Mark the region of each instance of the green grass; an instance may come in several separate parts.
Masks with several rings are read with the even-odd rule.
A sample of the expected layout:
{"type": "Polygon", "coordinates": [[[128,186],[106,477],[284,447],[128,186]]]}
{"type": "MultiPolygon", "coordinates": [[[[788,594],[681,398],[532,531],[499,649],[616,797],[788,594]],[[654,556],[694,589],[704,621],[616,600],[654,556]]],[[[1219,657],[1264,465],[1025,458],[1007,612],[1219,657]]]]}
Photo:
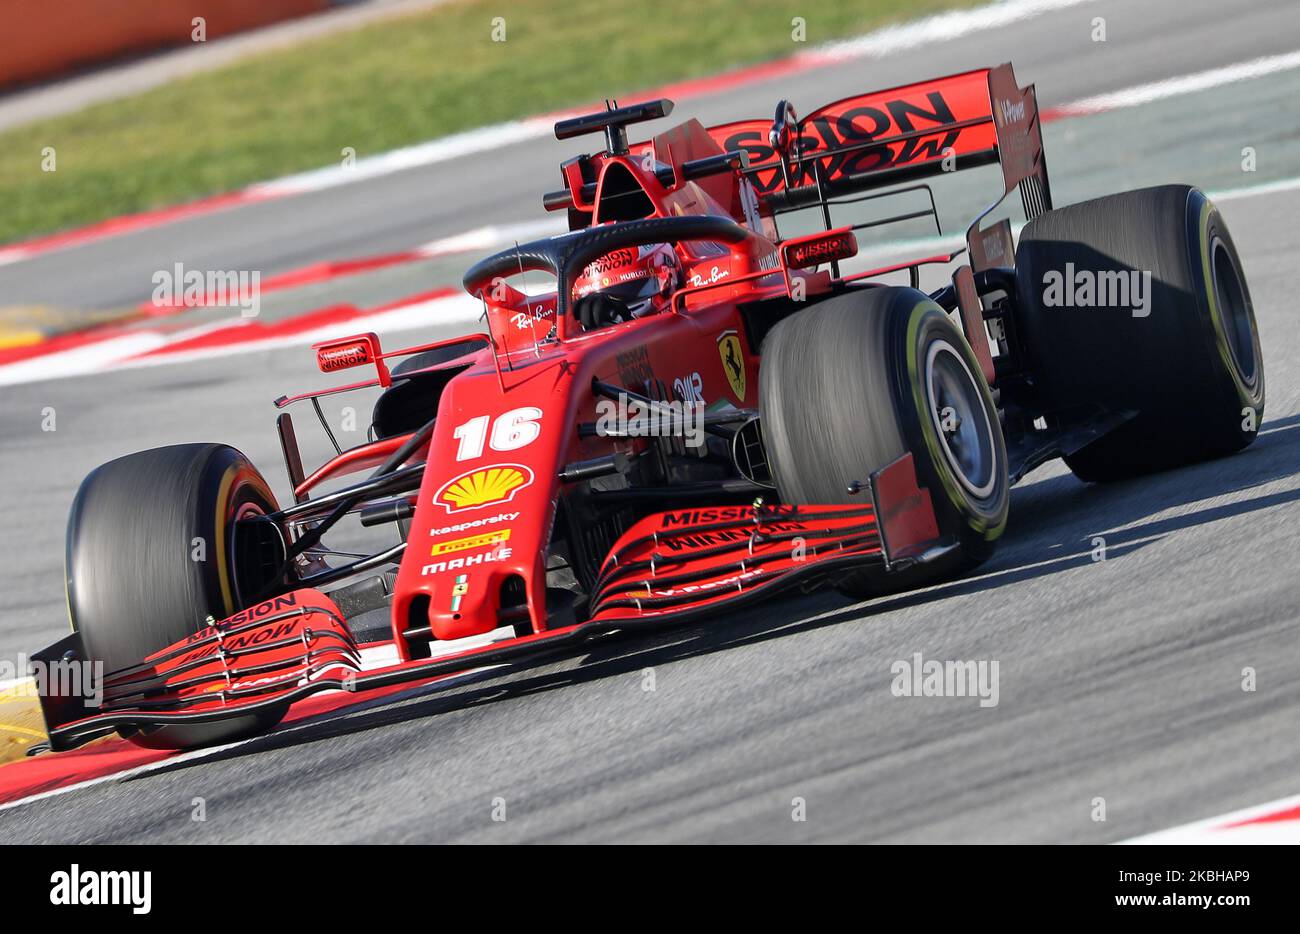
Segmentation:
{"type": "Polygon", "coordinates": [[[655,85],[785,56],[814,44],[866,31],[883,23],[975,2],[966,0],[750,0],[728,4],[703,0],[654,0],[650,3],[591,0],[503,4],[466,0],[254,58],[137,95],[0,133],[0,243],[226,191],[293,172],[338,163],[345,146],[355,149],[359,158],[468,128],[622,94],[655,85]],[[42,149],[51,145],[57,154],[57,172],[41,172],[42,149]],[[492,42],[492,17],[506,17],[506,42],[492,42]],[[793,42],[791,20],[805,17],[807,44],[793,42]]]}

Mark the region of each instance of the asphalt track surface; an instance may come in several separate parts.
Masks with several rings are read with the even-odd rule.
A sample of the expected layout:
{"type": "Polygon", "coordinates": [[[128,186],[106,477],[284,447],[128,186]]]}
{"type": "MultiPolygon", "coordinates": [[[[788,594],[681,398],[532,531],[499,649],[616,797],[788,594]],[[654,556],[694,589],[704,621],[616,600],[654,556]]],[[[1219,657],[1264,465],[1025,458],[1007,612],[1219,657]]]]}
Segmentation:
{"type": "MultiPolygon", "coordinates": [[[[826,593],[775,602],[712,623],[598,644],[584,654],[377,706],[116,781],[0,811],[0,839],[14,842],[641,841],[1114,841],[1295,793],[1300,754],[1300,642],[1295,636],[1300,568],[1293,532],[1300,520],[1300,349],[1292,315],[1298,191],[1223,201],[1248,276],[1262,333],[1270,397],[1259,440],[1241,456],[1108,487],[1082,485],[1057,463],[1034,473],[1014,491],[1011,524],[999,552],[971,578],[862,605],[826,593]],[[983,709],[976,698],[895,698],[891,664],[919,652],[927,659],[998,660],[999,704],[983,709]],[[205,798],[207,821],[191,821],[193,798],[205,798]],[[1240,689],[1245,667],[1257,670],[1258,690],[1240,689]],[[794,798],[805,801],[807,820],[791,820],[794,798]],[[1096,797],[1106,799],[1106,821],[1093,820],[1096,797]],[[1106,561],[1093,561],[1097,535],[1105,539],[1106,561]]],[[[1,495],[9,529],[0,546],[0,650],[5,657],[46,644],[62,632],[61,560],[65,512],[81,476],[102,460],[152,445],[219,438],[246,450],[284,493],[268,401],[287,388],[322,384],[302,350],[270,352],[7,387],[0,415],[1,495]],[[57,412],[57,431],[39,430],[45,406],[57,412]]],[[[222,268],[264,251],[278,263],[383,250],[489,221],[526,217],[542,188],[552,187],[559,148],[550,143],[518,148],[308,198],[255,207],[18,264],[3,274],[30,277],[36,265],[77,262],[78,288],[122,286],[126,264],[161,249],[222,268]]],[[[872,85],[1014,58],[1021,81],[1036,80],[1045,105],[1289,49],[1297,14],[1284,4],[1158,3],[1090,5],[941,47],[929,61],[913,54],[862,66],[872,85]],[[1093,48],[1086,27],[1093,14],[1109,16],[1109,48],[1093,48]]],[[[1243,88],[1191,97],[1177,109],[1133,110],[1135,162],[1182,158],[1164,149],[1143,155],[1143,139],[1170,130],[1172,115],[1242,99],[1243,88]]],[[[766,112],[779,91],[749,88],[692,108],[704,118],[766,112]]],[[[857,91],[863,74],[798,78],[787,91],[807,101],[857,91]]],[[[1230,145],[1284,148],[1288,131],[1263,123],[1242,128],[1230,145]]],[[[1294,126],[1295,108],[1258,117],[1294,126]]],[[[1215,132],[1212,119],[1187,134],[1193,141],[1215,132]]]]}

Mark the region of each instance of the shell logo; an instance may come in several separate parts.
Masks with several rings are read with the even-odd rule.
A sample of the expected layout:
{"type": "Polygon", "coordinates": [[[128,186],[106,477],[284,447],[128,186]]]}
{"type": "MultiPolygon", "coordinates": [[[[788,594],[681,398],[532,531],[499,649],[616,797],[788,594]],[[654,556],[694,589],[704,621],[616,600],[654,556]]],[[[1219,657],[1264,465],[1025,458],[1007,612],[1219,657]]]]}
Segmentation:
{"type": "Polygon", "coordinates": [[[534,472],[527,465],[505,464],[471,470],[449,481],[440,488],[434,498],[435,502],[442,505],[449,514],[509,502],[518,491],[530,485],[534,479],[534,472]]]}

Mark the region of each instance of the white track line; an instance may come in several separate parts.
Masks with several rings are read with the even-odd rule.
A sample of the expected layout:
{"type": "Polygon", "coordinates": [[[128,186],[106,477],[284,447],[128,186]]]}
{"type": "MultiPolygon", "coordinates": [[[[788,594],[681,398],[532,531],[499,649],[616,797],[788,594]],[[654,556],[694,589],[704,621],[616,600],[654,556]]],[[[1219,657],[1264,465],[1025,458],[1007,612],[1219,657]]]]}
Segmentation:
{"type": "Polygon", "coordinates": [[[167,343],[168,338],[159,332],[140,331],[62,351],[58,351],[9,364],[0,367],[0,386],[34,382],[50,379],[78,376],[115,367],[128,357],[153,350],[167,343]]]}
{"type": "Polygon", "coordinates": [[[1300,68],[1300,51],[1264,57],[1192,74],[1162,80],[1088,98],[1051,109],[1054,114],[1076,116],[1142,105],[1156,101],[1206,90],[1228,84],[1289,70],[1300,68]]]}
{"type": "MultiPolygon", "coordinates": [[[[469,295],[451,295],[384,311],[366,314],[306,331],[260,339],[252,339],[221,346],[184,351],[120,361],[114,366],[114,370],[164,365],[303,346],[322,341],[372,330],[381,336],[404,331],[450,325],[472,326],[482,313],[481,305],[469,295]]],[[[0,367],[0,384],[4,383],[4,370],[0,367]]]]}
{"type": "Polygon", "coordinates": [[[820,62],[834,62],[863,57],[882,57],[959,39],[975,33],[998,29],[1045,14],[1081,5],[1093,0],[1015,0],[1015,2],[1002,2],[967,10],[959,10],[937,14],[912,22],[884,28],[860,37],[837,41],[811,50],[805,55],[820,62]]]}
{"type": "Polygon", "coordinates": [[[1300,178],[1289,178],[1242,187],[1209,192],[1207,194],[1213,201],[1225,201],[1287,192],[1300,189],[1300,178]]]}
{"type": "Polygon", "coordinates": [[[1243,827],[1229,827],[1228,825],[1257,819],[1300,807],[1300,794],[1165,830],[1119,842],[1126,844],[1300,844],[1300,820],[1295,819],[1255,824],[1243,827]]]}
{"type": "Polygon", "coordinates": [[[314,191],[374,178],[417,167],[426,166],[500,148],[515,143],[544,137],[553,130],[554,117],[543,116],[489,126],[359,159],[350,166],[330,166],[251,186],[248,192],[278,196],[314,191]]]}
{"type": "Polygon", "coordinates": [[[176,332],[141,330],[72,349],[48,354],[0,366],[0,386],[12,385],[87,375],[91,373],[173,364],[302,346],[363,331],[374,331],[381,334],[458,325],[476,333],[481,306],[469,295],[452,295],[381,311],[364,314],[314,329],[262,338],[253,338],[219,346],[147,356],[139,356],[212,330],[220,330],[232,326],[227,321],[176,332]]]}
{"type": "Polygon", "coordinates": [[[415,252],[427,257],[433,257],[457,253],[497,249],[511,244],[554,235],[568,231],[567,220],[562,216],[552,216],[541,219],[527,220],[505,225],[490,225],[435,240],[417,247],[415,252]]]}

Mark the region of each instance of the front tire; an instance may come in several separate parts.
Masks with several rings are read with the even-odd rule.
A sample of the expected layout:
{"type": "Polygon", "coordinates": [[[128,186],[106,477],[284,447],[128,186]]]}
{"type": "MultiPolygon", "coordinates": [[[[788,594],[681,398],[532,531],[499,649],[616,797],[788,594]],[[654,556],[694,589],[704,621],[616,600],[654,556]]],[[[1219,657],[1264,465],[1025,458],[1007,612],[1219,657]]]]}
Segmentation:
{"type": "MultiPolygon", "coordinates": [[[[67,600],[72,629],[80,633],[89,661],[102,663],[104,675],[133,664],[204,627],[208,615],[219,621],[241,609],[272,581],[283,557],[283,539],[272,523],[237,523],[278,510],[273,494],[253,465],[237,450],[220,444],[185,444],[134,453],[102,465],[83,480],[69,517],[66,560],[67,600]]],[[[186,748],[228,740],[273,726],[284,713],[280,710],[206,724],[170,726],[128,736],[135,743],[152,748],[186,748]]]]}
{"type": "Polygon", "coordinates": [[[885,577],[873,567],[839,577],[835,585],[854,596],[871,596],[959,572],[988,558],[1004,530],[1010,501],[1007,454],[992,396],[970,348],[947,314],[924,294],[913,289],[881,287],[855,291],[826,300],[779,323],[765,339],[760,368],[760,407],[765,441],[775,481],[784,501],[801,504],[861,504],[863,495],[848,492],[854,482],[865,488],[870,474],[911,452],[920,485],[929,490],[941,534],[959,545],[949,558],[885,577]]]}

